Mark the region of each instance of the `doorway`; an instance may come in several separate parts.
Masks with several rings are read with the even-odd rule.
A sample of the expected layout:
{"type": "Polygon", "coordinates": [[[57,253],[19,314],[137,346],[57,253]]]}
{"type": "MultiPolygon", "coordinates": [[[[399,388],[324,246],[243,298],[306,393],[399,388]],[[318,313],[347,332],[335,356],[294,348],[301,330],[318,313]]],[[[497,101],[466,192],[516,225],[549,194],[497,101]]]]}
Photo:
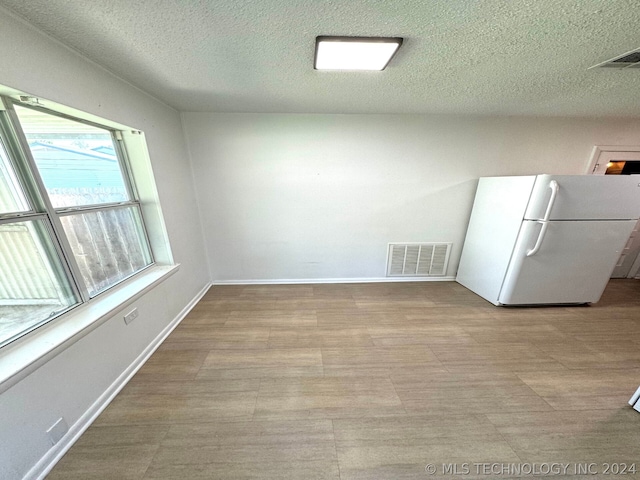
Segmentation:
{"type": "MultiPolygon", "coordinates": [[[[589,169],[590,174],[603,175],[640,175],[640,146],[595,146],[589,169]]],[[[640,222],[639,220],[624,248],[610,278],[640,278],[640,222]]]]}

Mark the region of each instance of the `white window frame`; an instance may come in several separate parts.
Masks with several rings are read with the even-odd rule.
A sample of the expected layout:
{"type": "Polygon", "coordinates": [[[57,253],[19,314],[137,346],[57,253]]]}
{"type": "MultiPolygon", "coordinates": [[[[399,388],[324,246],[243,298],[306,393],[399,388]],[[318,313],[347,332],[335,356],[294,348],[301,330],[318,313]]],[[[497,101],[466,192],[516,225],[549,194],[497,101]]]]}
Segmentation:
{"type": "MultiPolygon", "coordinates": [[[[149,244],[147,231],[136,188],[134,179],[131,174],[130,163],[123,140],[122,132],[104,125],[40,107],[16,102],[4,97],[6,111],[15,129],[15,135],[20,144],[29,172],[33,177],[34,186],[38,191],[31,194],[38,196],[46,213],[50,218],[56,236],[61,245],[64,255],[68,262],[73,281],[83,303],[89,301],[92,297],[84,281],[61,222],[61,217],[126,208],[132,208],[137,209],[142,223],[141,238],[151,258],[147,268],[154,264],[153,252],[149,244]],[[49,199],[45,186],[25,136],[21,129],[18,116],[13,108],[14,104],[53,116],[62,118],[102,129],[110,133],[115,152],[129,200],[120,202],[84,205],[80,206],[56,208],[49,199]]],[[[102,293],[127,278],[124,278],[97,293],[102,293]]],[[[138,274],[142,269],[132,274],[138,274]]]]}
{"type": "MultiPolygon", "coordinates": [[[[83,278],[71,269],[75,261],[69,246],[55,248],[62,259],[66,275],[74,278],[72,285],[80,302],[52,320],[43,322],[20,336],[3,345],[0,349],[0,393],[15,384],[49,359],[111,318],[119,311],[127,308],[143,295],[178,271],[179,265],[174,262],[151,166],[144,133],[136,129],[96,117],[59,104],[36,98],[37,108],[45,108],[47,112],[97,126],[112,131],[117,140],[116,148],[122,148],[120,159],[126,154],[129,159],[122,170],[127,186],[133,193],[131,201],[106,207],[119,209],[134,203],[140,210],[140,217],[144,223],[147,242],[153,263],[91,298],[78,287],[78,280],[83,278]]],[[[1,216],[0,223],[11,223],[16,218],[46,218],[53,231],[55,218],[58,222],[61,215],[77,213],[77,210],[56,212],[51,205],[49,211],[45,201],[49,200],[43,185],[39,185],[38,191],[25,192],[32,211],[1,216]]],[[[21,104],[20,99],[35,99],[0,85],[0,92],[11,97],[3,97],[0,108],[6,112],[1,114],[10,117],[13,103],[21,104]]],[[[25,170],[15,173],[21,177],[22,189],[33,188],[39,179],[38,171],[33,163],[28,171],[37,173],[24,185],[25,170]]],[[[29,163],[30,150],[25,138],[21,138],[21,150],[26,158],[18,158],[19,162],[29,163]]],[[[16,164],[16,152],[6,152],[15,168],[22,168],[16,164]]],[[[14,120],[2,120],[3,129],[13,128],[14,120]]],[[[101,210],[103,205],[87,207],[87,211],[101,210]]],[[[56,228],[63,229],[59,223],[56,228]]]]}

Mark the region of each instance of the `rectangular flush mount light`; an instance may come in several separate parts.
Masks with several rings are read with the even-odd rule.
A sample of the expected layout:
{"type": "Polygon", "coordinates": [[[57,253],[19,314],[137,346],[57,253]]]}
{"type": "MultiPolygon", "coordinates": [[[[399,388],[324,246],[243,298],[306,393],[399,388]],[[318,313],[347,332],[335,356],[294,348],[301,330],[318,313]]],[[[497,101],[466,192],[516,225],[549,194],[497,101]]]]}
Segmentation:
{"type": "Polygon", "coordinates": [[[319,70],[383,70],[402,44],[403,39],[399,37],[352,37],[318,36],[316,40],[315,60],[314,69],[319,70]]]}

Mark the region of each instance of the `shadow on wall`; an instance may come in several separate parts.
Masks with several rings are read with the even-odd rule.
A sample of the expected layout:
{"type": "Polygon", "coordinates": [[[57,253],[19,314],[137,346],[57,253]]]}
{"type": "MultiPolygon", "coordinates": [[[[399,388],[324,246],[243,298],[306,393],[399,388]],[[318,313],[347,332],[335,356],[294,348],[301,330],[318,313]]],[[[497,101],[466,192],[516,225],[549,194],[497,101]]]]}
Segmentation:
{"type": "Polygon", "coordinates": [[[298,201],[261,211],[268,219],[268,225],[261,236],[249,212],[246,217],[225,217],[219,228],[227,228],[235,234],[225,238],[233,238],[233,243],[219,246],[224,253],[216,261],[216,280],[229,280],[355,278],[381,278],[386,276],[386,262],[388,243],[399,242],[453,242],[447,276],[453,276],[457,268],[477,185],[475,178],[431,191],[414,194],[408,190],[378,192],[364,187],[336,193],[325,199],[299,197],[298,201]]]}

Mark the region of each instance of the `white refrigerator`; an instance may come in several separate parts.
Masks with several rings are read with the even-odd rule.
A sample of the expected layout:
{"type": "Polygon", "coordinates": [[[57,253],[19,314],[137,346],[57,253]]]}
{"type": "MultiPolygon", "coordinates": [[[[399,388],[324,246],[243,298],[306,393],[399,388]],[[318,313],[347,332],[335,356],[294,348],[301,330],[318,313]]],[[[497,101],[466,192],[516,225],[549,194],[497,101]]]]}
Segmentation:
{"type": "Polygon", "coordinates": [[[566,175],[537,175],[480,178],[456,279],[459,283],[496,305],[584,304],[598,302],[603,291],[640,214],[640,176],[566,175]]]}

